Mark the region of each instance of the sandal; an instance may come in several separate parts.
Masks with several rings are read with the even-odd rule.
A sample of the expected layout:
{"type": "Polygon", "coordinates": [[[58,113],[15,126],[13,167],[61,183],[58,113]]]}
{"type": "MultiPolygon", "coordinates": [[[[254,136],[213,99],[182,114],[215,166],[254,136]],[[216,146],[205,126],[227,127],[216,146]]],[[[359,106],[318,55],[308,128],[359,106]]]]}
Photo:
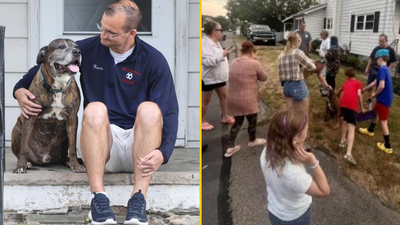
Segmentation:
{"type": "Polygon", "coordinates": [[[261,146],[265,144],[266,143],[266,139],[262,138],[256,138],[254,141],[250,142],[248,142],[248,146],[250,147],[261,146]]]}
{"type": "Polygon", "coordinates": [[[356,161],[355,160],[352,156],[353,155],[347,155],[347,153],[344,157],[347,161],[354,165],[356,165],[356,161]]]}
{"type": "Polygon", "coordinates": [[[202,124],[202,130],[205,131],[210,131],[214,129],[214,126],[208,123],[209,122],[205,122],[203,123],[202,124]]]}
{"type": "Polygon", "coordinates": [[[341,148],[345,148],[347,144],[347,141],[346,141],[342,143],[339,143],[339,147],[341,148]]]}
{"type": "Polygon", "coordinates": [[[224,153],[224,157],[230,157],[238,151],[240,150],[241,146],[238,145],[231,148],[228,148],[225,154],[224,153]]]}
{"type": "Polygon", "coordinates": [[[223,119],[222,118],[221,123],[233,125],[235,121],[236,120],[232,117],[228,117],[225,119],[223,119]]]}

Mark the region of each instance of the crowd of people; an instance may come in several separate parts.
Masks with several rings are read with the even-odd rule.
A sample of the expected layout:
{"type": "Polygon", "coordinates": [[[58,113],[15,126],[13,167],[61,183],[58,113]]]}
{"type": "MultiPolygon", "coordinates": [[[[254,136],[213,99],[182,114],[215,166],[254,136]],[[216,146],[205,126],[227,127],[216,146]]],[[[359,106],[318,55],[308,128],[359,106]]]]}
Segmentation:
{"type": "MultiPolygon", "coordinates": [[[[322,41],[320,47],[317,51],[320,58],[317,62],[310,58],[312,38],[310,33],[306,29],[306,22],[301,22],[299,31],[288,33],[286,45],[278,57],[278,72],[283,91],[282,97],[285,101],[285,109],[280,110],[273,115],[268,128],[266,139],[256,137],[257,115],[260,111],[259,106],[260,101],[258,83],[266,81],[269,75],[257,59],[257,50],[251,41],[244,41],[241,45],[240,56],[232,61],[229,66],[226,56],[230,55],[229,50],[224,50],[217,40],[222,36],[222,29],[219,23],[209,20],[204,24],[205,36],[202,47],[203,85],[202,95],[203,99],[203,118],[202,131],[209,131],[214,127],[205,121],[206,109],[211,97],[210,91],[217,88],[224,88],[223,95],[219,93],[220,103],[222,114],[222,123],[233,116],[225,157],[230,157],[241,149],[240,144],[234,144],[245,117],[248,122],[249,147],[266,145],[260,157],[261,168],[267,185],[269,218],[273,225],[284,224],[311,224],[310,206],[312,201],[312,196],[324,197],[329,195],[330,189],[327,179],[318,161],[313,153],[304,147],[308,130],[310,101],[305,73],[316,73],[321,87],[328,88],[333,92],[336,88],[336,78],[340,68],[340,58],[342,53],[337,36],[329,36],[328,30],[321,30],[320,37],[322,41]]],[[[356,79],[354,68],[347,68],[344,73],[346,80],[336,93],[339,99],[338,103],[340,111],[341,127],[341,139],[337,146],[347,149],[344,159],[355,166],[356,162],[352,154],[356,127],[359,117],[368,111],[364,108],[363,93],[373,90],[368,96],[368,110],[376,113],[376,118],[372,120],[368,128],[359,128],[360,133],[373,137],[376,124],[380,120],[384,142],[378,142],[377,147],[386,153],[391,154],[393,150],[390,143],[389,131],[387,123],[393,95],[390,70],[394,65],[395,59],[394,51],[387,43],[387,36],[383,34],[379,36],[379,45],[371,53],[365,73],[368,77],[367,86],[363,88],[363,84],[356,79]]]]}

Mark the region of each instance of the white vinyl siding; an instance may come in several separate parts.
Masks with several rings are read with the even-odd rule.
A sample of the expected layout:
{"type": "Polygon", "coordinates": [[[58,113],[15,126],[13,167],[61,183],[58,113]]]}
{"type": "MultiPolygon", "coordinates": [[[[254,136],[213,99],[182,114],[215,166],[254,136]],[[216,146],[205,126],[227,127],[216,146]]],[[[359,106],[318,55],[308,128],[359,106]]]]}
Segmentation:
{"type": "Polygon", "coordinates": [[[28,69],[28,58],[27,56],[29,52],[28,45],[28,0],[0,0],[0,17],[1,25],[6,27],[5,30],[5,41],[4,45],[5,49],[5,103],[5,110],[4,114],[5,118],[5,134],[6,146],[10,146],[11,134],[12,129],[20,112],[17,101],[12,97],[12,90],[16,82],[25,74],[28,69]]]}
{"type": "Polygon", "coordinates": [[[378,46],[378,39],[380,34],[384,33],[388,35],[389,41],[389,45],[393,40],[393,34],[392,30],[393,24],[393,20],[396,20],[393,15],[395,1],[393,0],[387,1],[387,5],[385,2],[372,0],[359,0],[349,1],[343,0],[342,2],[340,30],[339,43],[349,45],[351,41],[351,53],[365,56],[369,56],[374,47],[378,46]],[[355,15],[355,22],[357,22],[357,15],[373,15],[378,11],[380,12],[379,23],[379,28],[378,32],[374,33],[373,30],[358,30],[354,26],[354,32],[350,32],[351,15],[355,15]]]}
{"type": "Polygon", "coordinates": [[[200,60],[199,56],[200,52],[200,0],[189,0],[189,22],[188,26],[189,30],[188,51],[189,56],[188,65],[188,89],[187,87],[188,95],[188,103],[187,120],[188,122],[186,127],[187,133],[187,140],[186,147],[199,147],[200,127],[200,107],[199,103],[200,89],[200,68],[199,66],[200,60]]]}
{"type": "Polygon", "coordinates": [[[313,40],[320,37],[320,32],[323,28],[324,21],[326,9],[321,9],[306,15],[304,17],[305,20],[307,25],[306,30],[310,33],[313,40]]]}
{"type": "MultiPolygon", "coordinates": [[[[393,23],[393,28],[394,32],[393,37],[394,35],[395,39],[400,39],[400,1],[397,1],[396,3],[394,16],[393,23]]],[[[397,49],[397,53],[400,54],[400,44],[399,44],[397,49]]]]}
{"type": "Polygon", "coordinates": [[[328,0],[326,1],[327,5],[325,14],[326,22],[326,26],[324,29],[328,30],[330,36],[337,35],[333,33],[333,28],[335,25],[334,14],[336,9],[335,8],[336,4],[336,0],[328,0]]]}

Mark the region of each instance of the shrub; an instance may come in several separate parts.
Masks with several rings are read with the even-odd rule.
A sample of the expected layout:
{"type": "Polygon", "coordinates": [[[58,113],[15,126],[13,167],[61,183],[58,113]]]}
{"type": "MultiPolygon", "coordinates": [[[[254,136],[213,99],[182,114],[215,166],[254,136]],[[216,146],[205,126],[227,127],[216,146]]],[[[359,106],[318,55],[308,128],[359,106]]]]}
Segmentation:
{"type": "Polygon", "coordinates": [[[350,65],[355,68],[359,68],[359,62],[360,64],[358,57],[354,55],[348,55],[346,61],[346,63],[350,65]]]}
{"type": "Polygon", "coordinates": [[[312,52],[315,52],[316,50],[316,49],[320,48],[321,43],[322,41],[318,39],[316,39],[312,41],[312,52]]]}
{"type": "Polygon", "coordinates": [[[398,95],[400,95],[400,78],[393,77],[392,84],[393,82],[393,92],[398,95]]]}
{"type": "Polygon", "coordinates": [[[367,67],[368,61],[366,60],[361,60],[363,61],[359,61],[358,69],[363,70],[361,71],[365,71],[366,65],[367,67]]]}

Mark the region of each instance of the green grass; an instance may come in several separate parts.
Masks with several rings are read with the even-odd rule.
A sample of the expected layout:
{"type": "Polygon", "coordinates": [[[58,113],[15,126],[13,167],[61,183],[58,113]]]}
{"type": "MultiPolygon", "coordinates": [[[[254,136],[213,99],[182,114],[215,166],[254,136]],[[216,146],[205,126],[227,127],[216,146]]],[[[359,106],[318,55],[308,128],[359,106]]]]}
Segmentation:
{"type": "MultiPolygon", "coordinates": [[[[325,99],[321,98],[318,86],[319,82],[315,74],[306,79],[310,94],[310,120],[308,141],[315,146],[322,146],[330,150],[337,158],[338,164],[347,176],[356,183],[365,188],[377,196],[386,205],[400,211],[400,98],[397,94],[395,96],[388,121],[393,154],[389,155],[379,150],[376,146],[377,141],[383,142],[383,138],[380,124],[378,124],[373,138],[356,133],[352,154],[357,161],[357,166],[350,165],[344,158],[345,150],[338,147],[340,141],[341,133],[340,128],[335,128],[335,122],[331,120],[326,122],[322,121],[326,103],[325,99]]],[[[261,85],[261,97],[263,101],[275,110],[284,108],[284,103],[281,85],[278,78],[277,63],[278,54],[283,50],[283,46],[256,46],[258,50],[258,59],[269,73],[269,80],[261,85]]],[[[336,91],[340,88],[346,79],[344,75],[344,71],[347,67],[342,66],[336,77],[336,91]]],[[[366,76],[360,71],[356,71],[356,78],[365,84],[366,80],[366,76]]],[[[239,53],[241,42],[246,40],[244,37],[234,37],[239,53]]],[[[357,127],[367,127],[370,122],[357,123],[357,127]]],[[[363,99],[366,100],[366,94],[363,99]]]]}

